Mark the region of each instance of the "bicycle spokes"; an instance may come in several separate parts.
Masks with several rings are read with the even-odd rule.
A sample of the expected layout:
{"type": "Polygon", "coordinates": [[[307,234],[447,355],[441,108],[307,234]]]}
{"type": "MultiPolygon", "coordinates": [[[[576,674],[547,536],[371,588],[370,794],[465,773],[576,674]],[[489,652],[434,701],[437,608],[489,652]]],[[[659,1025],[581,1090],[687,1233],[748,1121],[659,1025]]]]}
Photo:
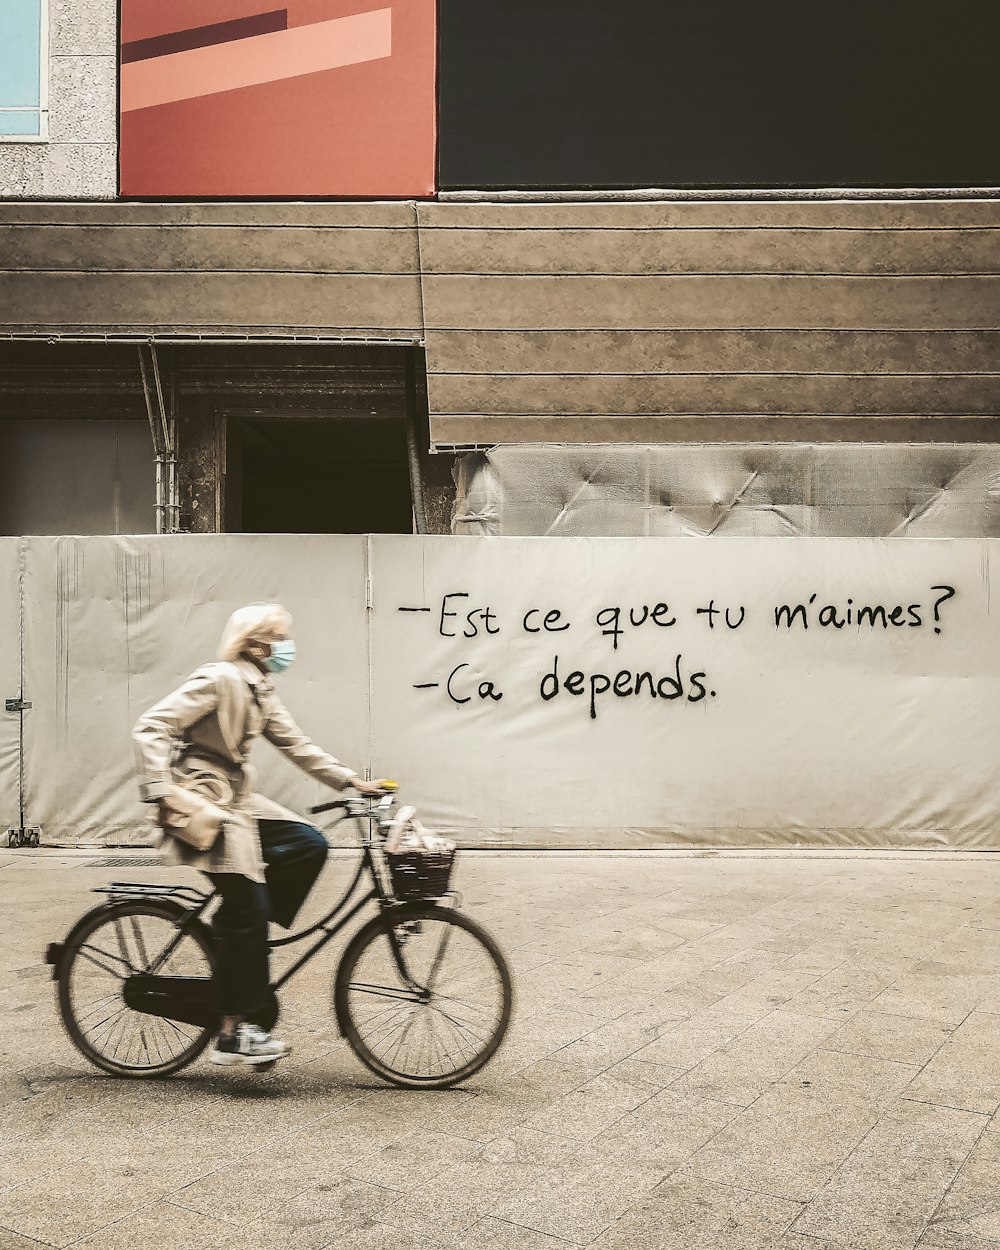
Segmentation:
{"type": "Polygon", "coordinates": [[[203,948],[179,929],[170,916],[155,913],[139,903],[135,908],[97,919],[76,945],[66,971],[65,993],[74,1028],[85,1053],[109,1069],[120,1072],[170,1070],[203,1036],[204,1026],[134,1008],[132,985],[161,979],[148,975],[154,968],[165,977],[197,977],[207,988],[212,967],[203,948]]]}
{"type": "Polygon", "coordinates": [[[453,923],[450,913],[444,912],[438,917],[422,919],[419,925],[389,927],[361,952],[346,988],[358,1041],[388,1076],[397,1075],[415,1083],[436,1082],[473,1064],[496,1033],[504,1007],[504,991],[494,959],[476,936],[453,923]]]}

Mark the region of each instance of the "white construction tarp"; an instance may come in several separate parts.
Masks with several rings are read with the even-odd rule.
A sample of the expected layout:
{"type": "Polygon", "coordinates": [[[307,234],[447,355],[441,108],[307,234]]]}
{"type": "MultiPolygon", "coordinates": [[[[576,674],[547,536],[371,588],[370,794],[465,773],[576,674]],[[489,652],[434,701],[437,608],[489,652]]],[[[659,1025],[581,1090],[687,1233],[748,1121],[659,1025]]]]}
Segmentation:
{"type": "MultiPolygon", "coordinates": [[[[20,692],[20,641],[19,538],[0,538],[0,700],[16,698],[20,692]]],[[[6,845],[6,829],[20,826],[19,756],[20,715],[0,710],[0,836],[6,845]]]]}
{"type": "MultiPolygon", "coordinates": [[[[25,540],[25,695],[35,706],[25,719],[26,818],[49,844],[110,844],[149,839],[136,793],[129,732],[136,716],[213,653],[228,612],[245,602],[277,598],[293,611],[300,657],[278,687],[305,731],[354,767],[396,777],[430,823],[470,844],[994,847],[1000,843],[1000,790],[994,778],[1000,735],[1000,614],[992,613],[991,580],[1000,549],[996,540],[541,538],[180,536],[25,540]]],[[[323,793],[263,743],[255,753],[263,791],[301,811],[323,793]]]]}
{"type": "Polygon", "coordinates": [[[943,846],[996,846],[1000,840],[1000,792],[995,775],[1000,736],[1000,614],[991,611],[991,579],[1000,546],[988,540],[719,539],[711,542],[647,539],[517,539],[379,538],[374,556],[373,733],[376,771],[394,772],[436,822],[473,840],[592,846],[625,844],[943,846]]]}
{"type": "MultiPolygon", "coordinates": [[[[351,766],[365,768],[368,740],[364,538],[296,536],[180,536],[161,538],[32,538],[26,540],[25,625],[25,689],[35,705],[26,722],[25,769],[27,819],[42,826],[44,844],[137,843],[151,838],[146,811],[138,801],[129,733],[136,717],[202,663],[214,659],[223,624],[234,609],[248,602],[278,600],[291,610],[302,658],[282,681],[282,691],[301,726],[351,766]]],[[[261,747],[255,755],[261,790],[295,810],[319,801],[325,792],[270,748],[261,747]]]]}

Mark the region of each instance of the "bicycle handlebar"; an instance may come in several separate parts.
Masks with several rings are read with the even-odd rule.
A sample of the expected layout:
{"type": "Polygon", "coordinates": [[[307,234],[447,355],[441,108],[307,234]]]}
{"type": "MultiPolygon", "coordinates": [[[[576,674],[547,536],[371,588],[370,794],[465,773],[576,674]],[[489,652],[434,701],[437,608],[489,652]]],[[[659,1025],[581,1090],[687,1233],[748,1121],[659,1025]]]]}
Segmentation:
{"type": "Polygon", "coordinates": [[[316,815],[338,809],[355,814],[373,814],[378,811],[385,811],[392,803],[392,791],[385,793],[378,802],[369,808],[363,808],[364,799],[361,795],[355,798],[331,801],[308,808],[309,814],[316,815]]]}

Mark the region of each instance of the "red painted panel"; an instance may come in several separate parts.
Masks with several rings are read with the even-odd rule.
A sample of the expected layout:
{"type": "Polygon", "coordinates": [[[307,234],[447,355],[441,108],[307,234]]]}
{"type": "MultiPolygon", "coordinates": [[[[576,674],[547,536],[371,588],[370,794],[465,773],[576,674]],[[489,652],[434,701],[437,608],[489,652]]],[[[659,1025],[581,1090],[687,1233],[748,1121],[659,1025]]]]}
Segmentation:
{"type": "MultiPolygon", "coordinates": [[[[210,50],[183,51],[123,66],[120,173],[122,195],[153,197],[400,197],[433,195],[435,187],[435,0],[287,0],[288,30],[317,25],[317,40],[303,41],[300,32],[283,41],[282,31],[213,44],[210,50]],[[391,9],[391,49],[386,57],[384,43],[372,51],[378,58],[348,64],[338,48],[335,19],[391,9]],[[145,97],[130,92],[130,72],[149,73],[151,67],[163,79],[184,80],[192,97],[135,109],[134,104],[145,97]],[[246,66],[261,65],[277,74],[281,54],[280,79],[225,89],[255,77],[246,66]],[[272,40],[275,58],[258,54],[255,39],[272,40]],[[301,74],[296,74],[295,49],[308,46],[301,74]],[[330,69],[322,68],[321,46],[330,46],[330,69]]],[[[157,0],[122,0],[122,41],[128,43],[171,36],[212,23],[235,22],[278,7],[273,0],[178,0],[166,6],[157,0]]]]}

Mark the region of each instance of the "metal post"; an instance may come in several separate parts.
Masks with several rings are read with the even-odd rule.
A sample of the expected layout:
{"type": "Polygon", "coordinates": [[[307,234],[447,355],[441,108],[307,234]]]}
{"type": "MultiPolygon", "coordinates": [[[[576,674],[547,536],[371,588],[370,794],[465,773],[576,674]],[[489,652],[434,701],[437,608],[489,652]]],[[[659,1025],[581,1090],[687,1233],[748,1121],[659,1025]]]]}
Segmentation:
{"type": "Polygon", "coordinates": [[[155,342],[151,340],[149,345],[159,418],[163,439],[164,479],[164,516],[167,533],[179,532],[179,500],[176,452],[175,388],[172,376],[169,391],[169,410],[165,399],[155,342]]]}
{"type": "Polygon", "coordinates": [[[178,532],[180,516],[176,448],[175,386],[171,377],[169,392],[170,411],[165,403],[160,370],[154,341],[138,346],[140,369],[150,429],[156,460],[156,525],[158,534],[178,532]],[[144,349],[148,346],[150,359],[148,366],[144,349]]]}
{"type": "Polygon", "coordinates": [[[427,524],[422,475],[416,395],[416,348],[410,348],[405,351],[405,385],[406,433],[409,473],[416,534],[427,534],[427,524]]]}
{"type": "Polygon", "coordinates": [[[161,432],[158,425],[144,351],[144,346],[141,342],[138,346],[139,363],[148,419],[155,457],[155,509],[157,534],[164,533],[167,525],[165,496],[163,474],[163,450],[161,446],[161,432]]]}

